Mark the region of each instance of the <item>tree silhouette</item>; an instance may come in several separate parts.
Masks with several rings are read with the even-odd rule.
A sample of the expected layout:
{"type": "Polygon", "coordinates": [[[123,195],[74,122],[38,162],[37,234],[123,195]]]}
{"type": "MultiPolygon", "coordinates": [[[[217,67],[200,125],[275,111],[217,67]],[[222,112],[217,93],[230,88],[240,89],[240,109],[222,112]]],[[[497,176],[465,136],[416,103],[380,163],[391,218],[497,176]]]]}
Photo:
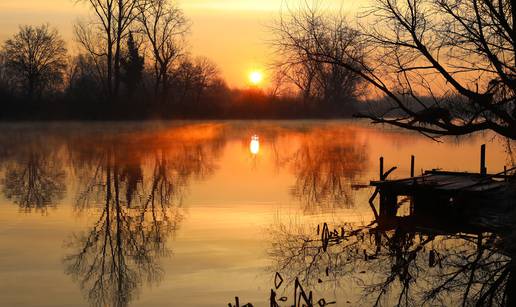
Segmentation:
{"type": "Polygon", "coordinates": [[[78,0],[78,1],[87,3],[94,13],[94,19],[87,23],[82,22],[75,25],[75,33],[77,39],[87,53],[94,57],[97,64],[102,71],[103,83],[108,98],[118,98],[119,89],[121,81],[121,71],[122,43],[129,34],[129,30],[136,18],[137,14],[137,10],[140,0],[78,0]]]}
{"type": "Polygon", "coordinates": [[[360,68],[352,62],[364,56],[364,51],[360,41],[360,33],[349,26],[344,18],[334,22],[328,17],[318,14],[317,10],[307,6],[305,10],[289,19],[282,16],[272,27],[273,41],[272,45],[275,49],[278,58],[275,62],[275,66],[280,79],[287,84],[283,86],[293,86],[297,88],[306,104],[314,102],[328,106],[340,106],[341,109],[352,108],[351,102],[359,93],[360,77],[355,72],[335,63],[325,63],[319,60],[305,46],[295,45],[303,42],[309,43],[313,36],[321,39],[320,43],[325,45],[325,49],[331,56],[348,65],[360,68]],[[294,33],[298,36],[289,35],[294,33]]]}
{"type": "Polygon", "coordinates": [[[139,49],[134,40],[132,32],[130,32],[127,41],[127,55],[121,59],[121,63],[123,71],[122,79],[126,86],[129,96],[132,97],[134,92],[138,86],[142,81],[142,74],[144,67],[144,57],[139,54],[139,49]]]}
{"type": "Polygon", "coordinates": [[[346,23],[341,15],[328,16],[320,12],[317,7],[306,6],[297,11],[293,11],[276,30],[279,50],[288,54],[303,53],[311,60],[324,64],[337,65],[357,74],[391,103],[384,110],[363,112],[360,116],[371,119],[375,122],[386,123],[421,132],[429,136],[452,135],[462,135],[481,130],[492,130],[501,135],[516,139],[516,64],[516,33],[514,22],[516,7],[514,1],[506,0],[495,1],[485,0],[441,0],[437,1],[417,0],[400,1],[396,0],[376,0],[366,12],[359,39],[349,46],[347,36],[340,37],[340,30],[332,25],[346,23]],[[357,48],[361,48],[366,56],[356,55],[357,48]],[[340,42],[336,45],[331,43],[334,36],[340,42]],[[344,61],[335,51],[343,51],[344,61]]]}
{"type": "Polygon", "coordinates": [[[139,10],[138,19],[142,28],[142,32],[146,35],[150,47],[153,60],[153,66],[155,81],[155,94],[166,98],[170,84],[170,76],[173,65],[184,53],[184,38],[190,27],[189,22],[180,8],[166,0],[147,0],[140,3],[139,10]]]}
{"type": "Polygon", "coordinates": [[[9,75],[14,79],[20,92],[27,95],[29,100],[39,98],[48,91],[62,84],[64,71],[67,61],[65,44],[56,30],[51,30],[48,25],[42,25],[37,27],[29,26],[21,26],[18,33],[4,43],[1,51],[5,66],[9,75]]]}

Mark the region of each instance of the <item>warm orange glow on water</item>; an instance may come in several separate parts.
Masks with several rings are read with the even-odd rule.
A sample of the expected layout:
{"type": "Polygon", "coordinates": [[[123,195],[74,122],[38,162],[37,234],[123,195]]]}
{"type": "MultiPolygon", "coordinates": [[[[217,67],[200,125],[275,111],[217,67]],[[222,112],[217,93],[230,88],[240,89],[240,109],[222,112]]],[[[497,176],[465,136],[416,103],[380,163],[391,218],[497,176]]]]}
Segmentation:
{"type": "MultiPolygon", "coordinates": [[[[102,256],[96,237],[109,240],[120,235],[119,248],[115,239],[107,244],[120,249],[128,276],[136,276],[131,304],[146,306],[163,304],[187,306],[226,305],[232,297],[245,293],[245,300],[257,305],[266,305],[270,287],[271,247],[283,238],[278,230],[311,232],[323,221],[339,224],[368,224],[373,216],[367,202],[372,190],[354,188],[378,177],[378,157],[384,155],[387,169],[396,164],[395,178],[409,174],[410,155],[416,155],[416,169],[443,168],[453,170],[479,171],[479,144],[487,143],[488,172],[497,172],[510,163],[503,140],[493,139],[491,135],[477,135],[459,140],[450,137],[443,143],[435,143],[415,133],[370,126],[364,123],[343,121],[309,122],[260,122],[230,121],[226,122],[200,122],[99,125],[65,124],[52,128],[42,125],[33,126],[29,133],[23,124],[2,125],[0,139],[1,148],[9,148],[0,159],[0,266],[0,296],[4,305],[34,305],[47,302],[58,305],[88,305],[86,292],[94,289],[85,277],[99,278],[99,267],[87,262],[102,256]],[[43,179],[35,184],[19,185],[26,170],[35,171],[43,179]],[[25,198],[28,193],[44,199],[36,205],[25,198]],[[77,267],[74,256],[88,251],[77,267]],[[149,268],[161,273],[156,276],[143,274],[149,268]],[[250,153],[259,154],[260,159],[249,159],[250,153]],[[123,217],[117,225],[117,213],[123,217]]],[[[347,288],[337,293],[337,301],[357,302],[363,297],[347,288]]],[[[113,295],[108,287],[95,295],[113,295]]],[[[117,280],[103,276],[107,284],[116,284],[117,280]]]]}

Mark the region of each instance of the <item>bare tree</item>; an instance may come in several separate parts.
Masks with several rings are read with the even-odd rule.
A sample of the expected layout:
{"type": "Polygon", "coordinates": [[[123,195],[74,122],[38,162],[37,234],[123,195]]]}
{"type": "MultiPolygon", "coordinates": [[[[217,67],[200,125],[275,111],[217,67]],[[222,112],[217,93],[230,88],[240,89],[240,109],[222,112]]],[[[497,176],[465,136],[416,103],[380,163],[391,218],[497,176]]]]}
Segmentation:
{"type": "Polygon", "coordinates": [[[169,87],[170,79],[170,71],[174,63],[183,53],[185,35],[189,32],[190,24],[182,10],[174,4],[166,0],[147,0],[140,3],[138,16],[142,29],[148,40],[154,62],[155,86],[155,93],[157,96],[160,90],[161,94],[165,98],[169,87]]]}
{"type": "Polygon", "coordinates": [[[66,65],[66,51],[65,44],[56,30],[50,29],[48,25],[42,25],[37,27],[29,26],[21,26],[19,32],[5,42],[2,48],[2,56],[5,62],[4,64],[6,69],[18,85],[20,91],[26,94],[29,99],[39,98],[46,91],[51,89],[61,83],[66,65]]]}
{"type": "Polygon", "coordinates": [[[197,92],[196,98],[196,102],[199,103],[200,99],[206,90],[215,84],[220,79],[219,70],[217,66],[214,62],[209,59],[205,57],[198,57],[194,59],[194,66],[197,72],[196,84],[197,92]]]}
{"type": "Polygon", "coordinates": [[[346,23],[346,19],[341,15],[319,14],[318,6],[314,7],[305,4],[299,12],[290,11],[288,16],[282,15],[278,21],[271,27],[274,38],[272,44],[279,58],[275,64],[277,72],[285,82],[287,86],[293,86],[298,89],[305,103],[315,101],[331,104],[340,104],[348,101],[356,96],[360,79],[354,71],[345,68],[338,64],[321,61],[312,51],[318,46],[325,50],[331,57],[356,68],[357,71],[361,69],[354,64],[354,59],[363,59],[363,49],[359,41],[359,32],[353,29],[346,23]]]}
{"type": "Polygon", "coordinates": [[[393,103],[385,112],[369,112],[359,115],[377,122],[386,123],[418,131],[432,137],[443,135],[460,135],[482,130],[492,130],[501,135],[516,139],[516,107],[515,103],[516,89],[516,31],[514,27],[516,5],[513,1],[469,0],[465,1],[453,0],[376,0],[364,17],[368,23],[362,26],[361,44],[365,47],[366,58],[355,58],[352,51],[344,49],[344,53],[354,61],[344,61],[334,55],[334,48],[328,45],[326,37],[332,33],[323,27],[309,28],[296,27],[300,16],[311,14],[315,16],[313,20],[325,24],[339,23],[339,19],[323,20],[322,14],[310,8],[302,8],[300,12],[294,12],[290,18],[293,24],[284,22],[278,30],[284,41],[279,43],[283,50],[289,48],[303,51],[318,62],[338,65],[356,73],[393,103]]]}
{"type": "Polygon", "coordinates": [[[137,16],[137,10],[140,0],[76,0],[79,2],[86,2],[92,8],[95,17],[89,24],[79,23],[75,26],[75,30],[77,39],[87,52],[98,58],[96,62],[105,66],[105,89],[109,98],[117,98],[121,80],[120,67],[122,43],[129,33],[130,28],[137,16]]]}
{"type": "Polygon", "coordinates": [[[180,94],[179,100],[182,102],[192,102],[196,104],[199,104],[204,94],[212,87],[218,86],[220,78],[219,71],[215,63],[205,57],[199,57],[192,59],[188,56],[183,59],[175,70],[173,75],[175,88],[180,94]]]}

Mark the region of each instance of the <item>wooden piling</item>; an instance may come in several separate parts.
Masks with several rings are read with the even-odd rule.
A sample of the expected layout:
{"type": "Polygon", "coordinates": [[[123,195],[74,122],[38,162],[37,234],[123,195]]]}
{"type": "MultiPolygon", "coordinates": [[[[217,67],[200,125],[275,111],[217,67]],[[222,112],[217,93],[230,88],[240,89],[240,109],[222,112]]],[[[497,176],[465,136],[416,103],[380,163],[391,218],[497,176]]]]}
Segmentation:
{"type": "Polygon", "coordinates": [[[415,157],[413,154],[411,157],[411,164],[410,173],[410,177],[414,177],[415,163],[415,157]]]}
{"type": "Polygon", "coordinates": [[[383,177],[384,173],[384,158],[382,157],[380,157],[380,168],[379,173],[380,171],[379,175],[380,181],[384,179],[383,177]]]}
{"type": "Polygon", "coordinates": [[[482,146],[481,144],[481,148],[480,165],[480,173],[483,177],[484,176],[487,174],[486,161],[486,146],[484,143],[482,146]]]}

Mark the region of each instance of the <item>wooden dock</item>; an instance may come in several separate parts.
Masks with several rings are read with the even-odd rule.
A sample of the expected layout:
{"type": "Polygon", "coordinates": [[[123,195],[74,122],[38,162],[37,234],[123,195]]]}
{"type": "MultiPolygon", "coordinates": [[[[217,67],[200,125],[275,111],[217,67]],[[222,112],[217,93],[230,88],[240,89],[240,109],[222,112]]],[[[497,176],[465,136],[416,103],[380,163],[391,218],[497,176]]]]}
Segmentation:
{"type": "Polygon", "coordinates": [[[396,216],[399,204],[397,199],[401,196],[410,199],[410,214],[425,213],[446,209],[447,213],[450,208],[456,209],[457,213],[466,214],[470,211],[477,211],[488,206],[507,207],[508,203],[516,205],[514,198],[516,191],[516,178],[515,174],[516,168],[506,169],[498,174],[488,174],[485,162],[485,145],[482,145],[481,150],[480,173],[457,172],[438,170],[428,170],[419,176],[414,176],[414,169],[415,159],[412,155],[411,164],[411,176],[407,178],[388,180],[389,174],[397,168],[394,167],[384,173],[383,158],[380,158],[380,181],[370,181],[370,185],[377,188],[370,202],[373,207],[372,201],[378,193],[380,197],[380,212],[374,214],[378,217],[391,217],[396,216]]]}
{"type": "Polygon", "coordinates": [[[484,175],[473,173],[454,172],[434,170],[426,171],[420,176],[394,180],[389,180],[371,181],[371,186],[380,187],[385,190],[387,189],[400,195],[410,196],[422,192],[430,192],[450,194],[454,194],[459,192],[464,193],[475,193],[491,191],[505,187],[510,179],[511,175],[495,174],[490,174],[484,175]]]}

